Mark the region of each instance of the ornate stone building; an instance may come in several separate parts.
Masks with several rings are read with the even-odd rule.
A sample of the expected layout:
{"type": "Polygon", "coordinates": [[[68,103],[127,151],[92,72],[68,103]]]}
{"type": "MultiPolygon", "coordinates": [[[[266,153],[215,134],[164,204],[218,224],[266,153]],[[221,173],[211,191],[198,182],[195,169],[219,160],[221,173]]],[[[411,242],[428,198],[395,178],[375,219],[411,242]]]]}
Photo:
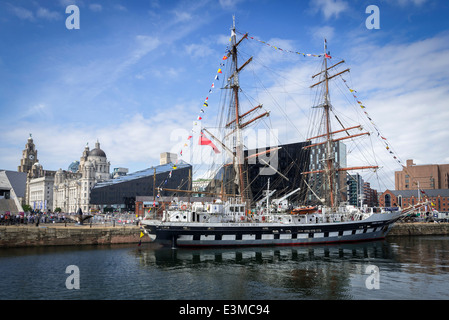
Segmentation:
{"type": "Polygon", "coordinates": [[[18,167],[18,172],[22,172],[27,173],[25,193],[22,204],[29,204],[34,210],[38,209],[42,211],[53,210],[53,187],[55,171],[44,170],[37,158],[37,150],[31,135],[30,134],[22,154],[22,158],[18,167]]]}
{"type": "Polygon", "coordinates": [[[20,164],[18,167],[18,172],[23,172],[27,173],[31,171],[32,166],[37,162],[38,162],[37,155],[37,151],[33,142],[32,136],[30,133],[30,135],[25,146],[25,148],[22,153],[22,159],[20,160],[20,164]]]}
{"type": "Polygon", "coordinates": [[[24,200],[22,204],[28,204],[35,210],[39,209],[44,212],[51,211],[59,207],[63,212],[72,213],[76,213],[80,207],[84,214],[89,212],[90,191],[96,183],[105,180],[110,179],[110,164],[107,159],[105,152],[100,148],[100,143],[97,141],[94,149],[90,150],[87,144],[85,148],[79,162],[75,161],[70,164],[67,171],[60,169],[57,171],[44,170],[42,165],[38,162],[37,155],[37,151],[30,133],[30,135],[22,155],[18,171],[27,173],[27,180],[24,200]]]}
{"type": "Polygon", "coordinates": [[[108,162],[105,152],[100,147],[100,143],[97,141],[94,149],[90,150],[87,144],[79,161],[78,171],[74,172],[60,169],[56,172],[53,190],[53,208],[61,208],[63,212],[74,213],[81,209],[83,213],[88,213],[90,208],[89,206],[91,190],[96,183],[105,180],[110,179],[110,162],[108,162]]]}

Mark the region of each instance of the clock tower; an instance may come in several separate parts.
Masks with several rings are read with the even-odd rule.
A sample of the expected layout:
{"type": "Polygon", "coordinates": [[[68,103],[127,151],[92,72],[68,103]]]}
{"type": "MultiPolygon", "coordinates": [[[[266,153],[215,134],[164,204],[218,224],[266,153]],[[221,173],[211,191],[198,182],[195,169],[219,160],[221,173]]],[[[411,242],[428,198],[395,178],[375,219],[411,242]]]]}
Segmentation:
{"type": "Polygon", "coordinates": [[[22,158],[20,161],[20,166],[18,166],[18,172],[22,172],[29,173],[31,170],[33,165],[37,162],[38,162],[37,155],[37,151],[33,142],[33,140],[31,135],[30,133],[30,138],[29,136],[26,146],[25,144],[25,148],[23,151],[22,158]]]}

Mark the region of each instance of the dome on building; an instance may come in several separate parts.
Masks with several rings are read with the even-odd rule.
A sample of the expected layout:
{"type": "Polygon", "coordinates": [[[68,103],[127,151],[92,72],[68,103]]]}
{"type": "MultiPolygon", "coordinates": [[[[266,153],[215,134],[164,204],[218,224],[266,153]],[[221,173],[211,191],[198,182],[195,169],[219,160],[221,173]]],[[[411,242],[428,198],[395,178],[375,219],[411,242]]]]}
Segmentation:
{"type": "Polygon", "coordinates": [[[95,148],[93,149],[89,152],[89,156],[93,156],[106,157],[106,156],[105,152],[101,149],[100,148],[100,143],[97,141],[95,145],[95,148]]]}
{"type": "Polygon", "coordinates": [[[74,173],[78,171],[80,162],[78,161],[73,161],[70,165],[69,164],[68,171],[70,171],[74,173]]]}
{"type": "Polygon", "coordinates": [[[100,149],[94,148],[96,149],[92,149],[89,153],[89,156],[95,156],[106,157],[106,155],[104,151],[100,149]]]}

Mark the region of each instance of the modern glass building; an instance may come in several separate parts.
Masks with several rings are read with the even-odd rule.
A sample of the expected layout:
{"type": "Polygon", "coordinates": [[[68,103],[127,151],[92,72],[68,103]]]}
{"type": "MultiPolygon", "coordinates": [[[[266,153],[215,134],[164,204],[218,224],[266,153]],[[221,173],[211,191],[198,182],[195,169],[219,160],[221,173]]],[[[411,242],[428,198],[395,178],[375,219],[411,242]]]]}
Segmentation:
{"type": "MultiPolygon", "coordinates": [[[[325,188],[324,173],[317,173],[313,174],[309,174],[308,183],[313,192],[308,192],[307,199],[310,204],[321,204],[321,201],[317,199],[317,196],[324,199],[325,188]]],[[[310,153],[309,171],[324,170],[325,168],[325,161],[326,153],[325,151],[326,145],[322,144],[311,148],[310,153]]],[[[339,141],[335,141],[332,146],[334,156],[335,154],[334,162],[337,168],[347,168],[346,145],[339,141]]],[[[335,176],[336,182],[337,198],[338,202],[345,201],[347,200],[347,192],[346,188],[347,178],[346,179],[347,172],[336,172],[335,176]]]]}
{"type": "Polygon", "coordinates": [[[176,166],[172,163],[152,167],[112,179],[101,182],[96,184],[91,191],[90,207],[95,206],[102,211],[106,208],[110,208],[121,211],[135,211],[135,202],[137,196],[150,196],[159,194],[161,196],[170,196],[173,192],[165,191],[161,191],[157,188],[179,189],[184,190],[191,190],[191,178],[190,180],[192,166],[181,160],[176,166]]]}

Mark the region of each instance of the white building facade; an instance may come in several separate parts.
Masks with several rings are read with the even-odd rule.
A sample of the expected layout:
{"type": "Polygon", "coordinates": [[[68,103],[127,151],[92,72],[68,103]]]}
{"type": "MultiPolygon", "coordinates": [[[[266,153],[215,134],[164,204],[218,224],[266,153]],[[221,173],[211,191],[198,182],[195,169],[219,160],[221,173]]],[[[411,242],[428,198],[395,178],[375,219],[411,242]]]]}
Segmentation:
{"type": "Polygon", "coordinates": [[[79,166],[77,172],[67,171],[60,169],[55,174],[53,190],[53,208],[61,208],[62,212],[75,213],[80,209],[84,213],[89,213],[90,191],[97,182],[110,179],[110,162],[108,162],[105,152],[100,147],[100,143],[97,141],[94,149],[90,150],[87,144],[80,159],[79,166]]]}
{"type": "Polygon", "coordinates": [[[29,180],[28,184],[29,192],[29,196],[28,203],[32,209],[36,210],[38,209],[42,212],[53,211],[53,196],[54,178],[54,174],[50,175],[45,175],[38,178],[34,178],[29,180]]]}

